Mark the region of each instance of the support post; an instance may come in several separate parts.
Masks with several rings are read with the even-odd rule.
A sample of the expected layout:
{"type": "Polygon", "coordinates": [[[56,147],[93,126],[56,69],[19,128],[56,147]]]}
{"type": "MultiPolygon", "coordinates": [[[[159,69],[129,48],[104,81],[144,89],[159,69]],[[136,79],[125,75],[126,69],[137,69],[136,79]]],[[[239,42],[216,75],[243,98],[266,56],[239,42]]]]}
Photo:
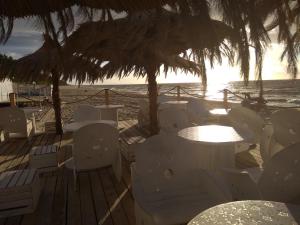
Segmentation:
{"type": "Polygon", "coordinates": [[[228,107],[228,90],[226,89],[225,88],[223,92],[224,96],[223,103],[224,103],[224,107],[227,111],[228,107]]]}
{"type": "Polygon", "coordinates": [[[181,94],[180,91],[180,86],[177,86],[177,101],[180,101],[181,96],[179,95],[181,94]]]}
{"type": "Polygon", "coordinates": [[[105,104],[108,105],[110,104],[109,99],[109,89],[104,89],[105,93],[105,104]]]}
{"type": "Polygon", "coordinates": [[[61,135],[63,134],[61,116],[61,103],[59,91],[59,81],[60,77],[58,72],[54,69],[52,71],[52,86],[53,84],[52,95],[53,107],[55,114],[55,120],[56,130],[56,134],[61,135]]]}
{"type": "Polygon", "coordinates": [[[150,129],[150,135],[155,135],[159,133],[158,116],[158,111],[157,96],[158,94],[156,76],[156,68],[158,68],[154,65],[153,65],[146,68],[148,80],[148,84],[149,104],[149,109],[150,129]]]}
{"type": "Polygon", "coordinates": [[[9,93],[10,106],[16,106],[16,94],[14,93],[9,93]]]}

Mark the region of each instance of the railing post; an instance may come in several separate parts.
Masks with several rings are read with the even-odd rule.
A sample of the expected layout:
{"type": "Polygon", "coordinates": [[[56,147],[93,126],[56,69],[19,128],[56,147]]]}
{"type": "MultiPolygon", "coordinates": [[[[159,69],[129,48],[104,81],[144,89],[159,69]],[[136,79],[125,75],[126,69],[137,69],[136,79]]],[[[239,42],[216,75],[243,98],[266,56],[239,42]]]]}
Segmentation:
{"type": "Polygon", "coordinates": [[[177,99],[179,102],[180,98],[180,86],[177,86],[177,99]]]}
{"type": "Polygon", "coordinates": [[[14,93],[9,93],[10,106],[16,106],[16,94],[14,93]]]}
{"type": "Polygon", "coordinates": [[[226,89],[225,88],[223,92],[224,94],[224,100],[223,98],[224,104],[224,108],[227,109],[228,109],[228,90],[226,89]]]}
{"type": "Polygon", "coordinates": [[[109,105],[109,89],[104,89],[105,93],[105,104],[108,105],[109,105]]]}

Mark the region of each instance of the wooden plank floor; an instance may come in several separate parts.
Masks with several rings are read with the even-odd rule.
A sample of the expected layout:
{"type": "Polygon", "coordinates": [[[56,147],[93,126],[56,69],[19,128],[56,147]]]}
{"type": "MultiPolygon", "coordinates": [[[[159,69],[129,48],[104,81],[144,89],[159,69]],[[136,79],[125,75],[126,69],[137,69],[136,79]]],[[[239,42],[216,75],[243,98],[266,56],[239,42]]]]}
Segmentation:
{"type": "MultiPolygon", "coordinates": [[[[71,172],[66,169],[61,168],[54,172],[50,172],[43,175],[41,179],[42,187],[42,191],[37,209],[35,213],[22,216],[18,216],[0,219],[0,225],[94,225],[98,224],[113,225],[128,225],[135,224],[134,209],[134,201],[131,191],[130,162],[123,157],[123,176],[121,182],[118,182],[114,176],[111,168],[105,168],[92,171],[79,173],[78,178],[78,190],[74,191],[73,177],[71,172]]],[[[56,144],[59,148],[59,155],[60,161],[64,161],[68,154],[66,145],[71,142],[71,135],[58,136],[53,134],[41,134],[34,137],[29,141],[24,139],[12,140],[0,144],[0,173],[9,170],[23,169],[28,167],[28,153],[33,146],[51,144],[56,144]]],[[[139,142],[143,142],[148,135],[146,131],[143,131],[137,128],[136,121],[130,120],[128,121],[120,121],[119,126],[122,152],[125,154],[132,144],[139,142]]],[[[259,152],[256,149],[237,155],[237,165],[242,168],[245,167],[251,167],[260,164],[261,160],[259,152]]]]}

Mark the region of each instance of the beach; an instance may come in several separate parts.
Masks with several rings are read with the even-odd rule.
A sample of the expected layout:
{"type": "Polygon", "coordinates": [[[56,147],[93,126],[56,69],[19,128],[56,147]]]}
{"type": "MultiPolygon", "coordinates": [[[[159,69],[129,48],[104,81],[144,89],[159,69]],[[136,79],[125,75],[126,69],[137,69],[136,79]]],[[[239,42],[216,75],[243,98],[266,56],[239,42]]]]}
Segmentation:
{"type": "MultiPolygon", "coordinates": [[[[60,86],[60,95],[62,106],[62,119],[64,124],[69,122],[72,120],[74,111],[80,104],[87,104],[96,106],[105,104],[105,95],[104,90],[105,88],[109,89],[109,100],[110,104],[123,105],[125,106],[119,110],[119,120],[137,119],[139,108],[139,101],[145,100],[148,101],[147,90],[147,84],[139,84],[137,85],[72,85],[60,86]]],[[[300,94],[298,93],[297,88],[300,81],[298,80],[293,80],[275,81],[265,81],[265,99],[267,100],[268,112],[261,112],[261,115],[267,119],[270,112],[282,107],[299,107],[300,94]]],[[[245,86],[243,82],[231,82],[225,85],[209,86],[205,98],[206,107],[209,109],[216,108],[223,108],[223,96],[222,88],[227,88],[241,96],[245,93],[249,93],[253,96],[258,96],[258,90],[255,82],[249,82],[249,86],[245,86]]],[[[160,93],[167,93],[167,95],[176,97],[177,94],[176,87],[178,85],[182,86],[181,95],[181,99],[187,99],[194,97],[203,98],[200,83],[193,83],[177,84],[173,84],[159,84],[160,93]]],[[[54,114],[53,110],[49,104],[43,106],[44,112],[37,116],[37,121],[41,120],[41,124],[46,121],[54,121],[54,114]]],[[[242,101],[233,95],[228,95],[228,100],[230,104],[238,104],[242,101]]],[[[43,124],[38,128],[43,130],[43,124]]],[[[38,99],[38,97],[32,97],[30,98],[38,99]]]]}

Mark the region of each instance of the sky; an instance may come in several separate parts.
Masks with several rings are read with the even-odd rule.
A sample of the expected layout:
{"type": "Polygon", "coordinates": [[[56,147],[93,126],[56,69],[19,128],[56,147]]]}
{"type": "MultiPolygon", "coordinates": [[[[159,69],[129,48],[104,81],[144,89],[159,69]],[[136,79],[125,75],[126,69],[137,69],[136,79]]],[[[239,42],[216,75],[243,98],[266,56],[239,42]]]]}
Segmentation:
{"type": "MultiPolygon", "coordinates": [[[[0,45],[0,53],[11,56],[16,59],[31,53],[38,49],[42,44],[42,33],[32,21],[20,20],[16,20],[12,35],[5,45],[0,45]]],[[[276,79],[287,79],[292,77],[286,73],[286,69],[287,61],[280,62],[280,57],[284,47],[273,40],[265,54],[263,72],[263,79],[267,80],[276,79]]],[[[241,80],[239,66],[230,67],[227,61],[223,60],[222,66],[216,64],[214,68],[208,68],[208,83],[225,83],[229,81],[241,80]]],[[[179,72],[177,74],[170,72],[166,77],[163,72],[158,78],[158,83],[180,83],[199,82],[200,78],[190,74],[179,72]]],[[[123,79],[113,78],[113,79],[104,81],[104,84],[142,84],[146,82],[145,79],[139,79],[132,77],[128,77],[123,79]]],[[[255,63],[254,60],[254,53],[252,50],[251,55],[251,61],[250,80],[255,79],[254,72],[255,63]]],[[[300,67],[300,61],[299,64],[299,69],[300,67]]]]}

